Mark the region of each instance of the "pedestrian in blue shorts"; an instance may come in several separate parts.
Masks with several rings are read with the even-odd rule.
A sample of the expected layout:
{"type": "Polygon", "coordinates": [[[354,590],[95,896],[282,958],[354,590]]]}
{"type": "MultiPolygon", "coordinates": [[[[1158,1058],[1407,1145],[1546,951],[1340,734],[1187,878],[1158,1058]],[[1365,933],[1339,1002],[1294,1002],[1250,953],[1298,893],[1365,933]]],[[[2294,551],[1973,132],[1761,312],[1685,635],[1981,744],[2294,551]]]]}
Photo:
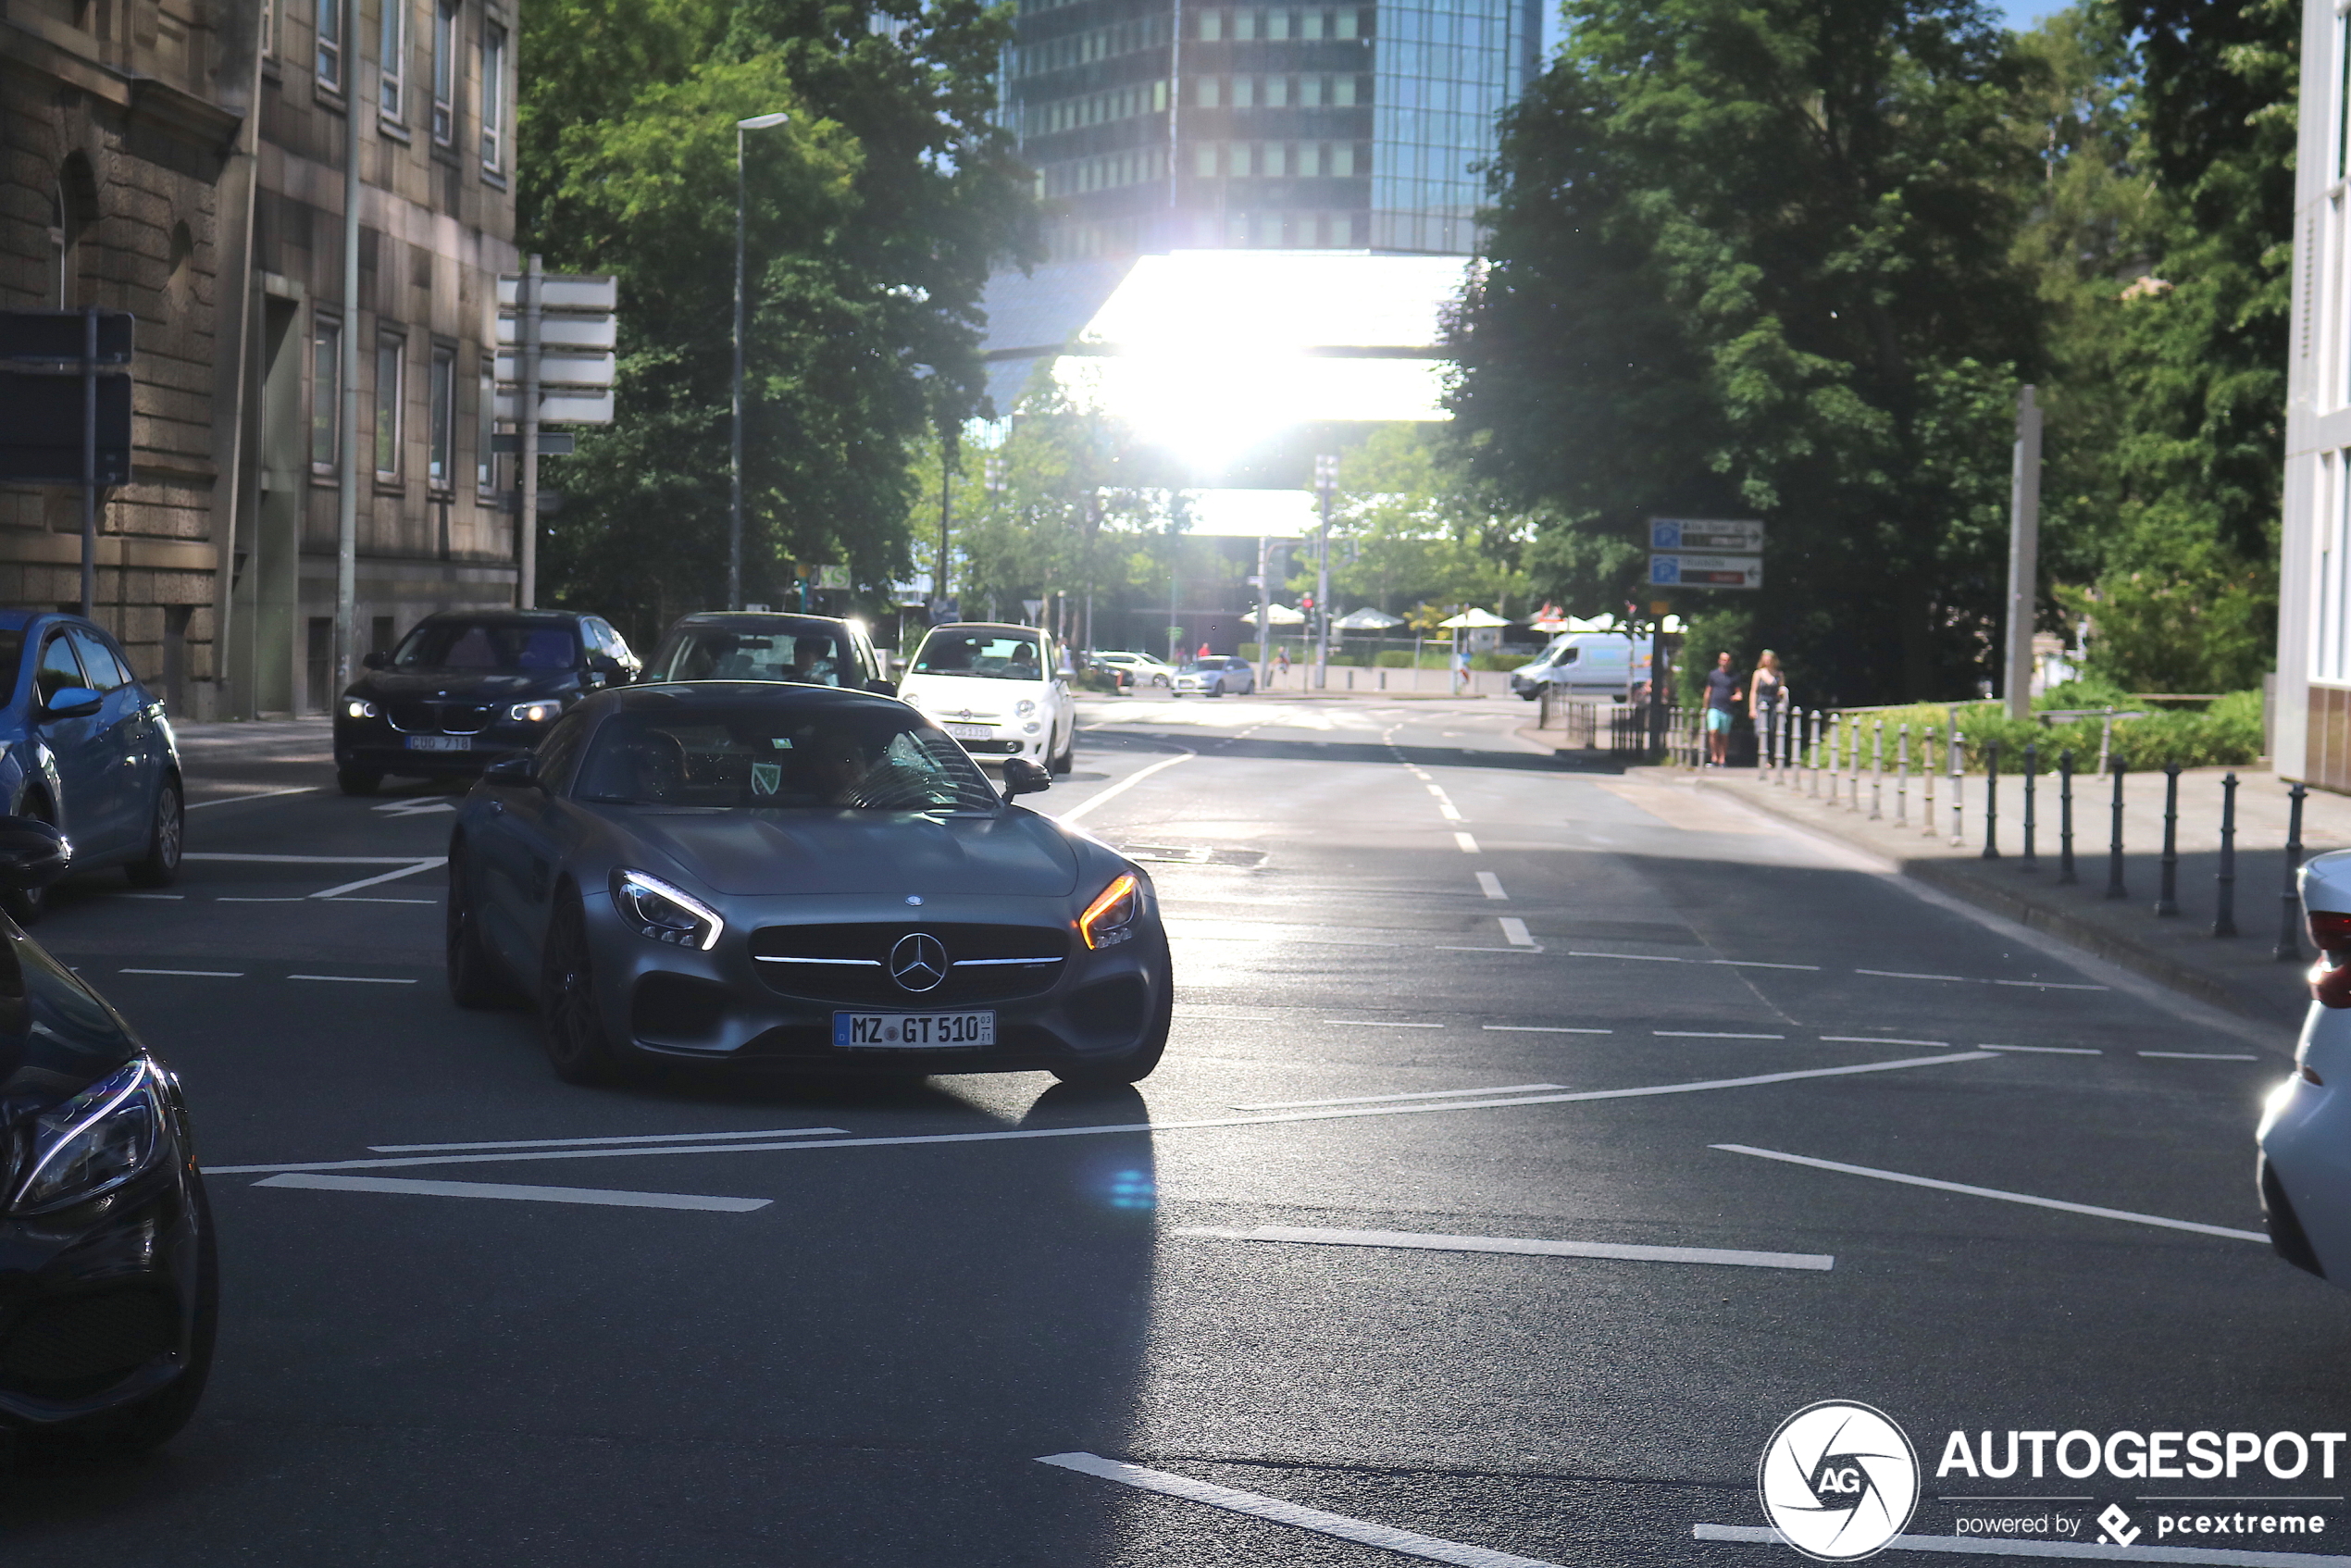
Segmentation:
{"type": "Polygon", "coordinates": [[[1708,674],[1705,720],[1711,766],[1727,766],[1728,748],[1739,683],[1732,669],[1732,656],[1727,651],[1718,653],[1717,667],[1708,674]]]}

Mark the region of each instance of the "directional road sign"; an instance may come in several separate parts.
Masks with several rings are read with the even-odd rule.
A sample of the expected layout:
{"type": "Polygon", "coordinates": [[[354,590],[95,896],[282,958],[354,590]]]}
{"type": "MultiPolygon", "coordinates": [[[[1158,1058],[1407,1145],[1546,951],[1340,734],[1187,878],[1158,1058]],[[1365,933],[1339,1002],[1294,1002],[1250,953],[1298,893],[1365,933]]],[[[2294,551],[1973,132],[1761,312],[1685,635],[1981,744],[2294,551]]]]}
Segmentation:
{"type": "MultiPolygon", "coordinates": [[[[614,381],[616,355],[607,353],[543,349],[540,356],[540,380],[542,389],[564,388],[609,388],[614,381]]],[[[496,377],[501,385],[519,386],[522,380],[520,349],[501,349],[496,355],[496,377]]]]}
{"type": "MultiPolygon", "coordinates": [[[[82,483],[83,397],[81,378],[0,369],[0,480],[24,484],[77,486],[82,483]]],[[[131,479],[132,395],[130,375],[118,371],[96,375],[97,427],[95,447],[95,483],[101,487],[126,484],[131,479]]]]}
{"type": "Polygon", "coordinates": [[[1760,520],[1745,519],[1725,520],[1651,517],[1649,549],[1658,552],[1689,552],[1732,554],[1759,554],[1763,547],[1764,525],[1760,520]]]}
{"type": "MultiPolygon", "coordinates": [[[[83,311],[0,310],[0,362],[80,366],[86,345],[86,317],[83,311]]],[[[96,364],[120,367],[131,364],[134,348],[135,317],[128,311],[99,311],[96,364]]]]}
{"type": "MultiPolygon", "coordinates": [[[[541,276],[541,309],[551,312],[613,313],[617,306],[616,278],[607,275],[578,275],[546,274],[541,276]]],[[[498,305],[503,312],[519,309],[522,280],[520,274],[501,275],[498,280],[498,305]]]]}
{"type": "Polygon", "coordinates": [[[1648,583],[1655,588],[1759,589],[1762,582],[1762,561],[1760,556],[1686,554],[1651,554],[1648,583]]]}
{"type": "MultiPolygon", "coordinates": [[[[598,392],[552,390],[541,392],[539,404],[539,421],[543,424],[609,424],[613,421],[614,397],[609,390],[598,392]]],[[[520,392],[501,387],[495,396],[494,417],[502,421],[517,421],[520,417],[520,392]]]]}

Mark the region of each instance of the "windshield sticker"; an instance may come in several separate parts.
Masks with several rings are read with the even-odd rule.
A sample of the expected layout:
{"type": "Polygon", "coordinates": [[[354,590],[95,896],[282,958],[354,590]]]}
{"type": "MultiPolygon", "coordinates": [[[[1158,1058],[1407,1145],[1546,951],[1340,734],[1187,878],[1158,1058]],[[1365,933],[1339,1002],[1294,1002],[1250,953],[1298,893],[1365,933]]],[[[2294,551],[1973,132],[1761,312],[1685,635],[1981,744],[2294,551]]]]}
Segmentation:
{"type": "Polygon", "coordinates": [[[780,783],[782,771],[780,763],[769,762],[755,762],[751,765],[752,781],[754,794],[764,796],[773,796],[777,791],[780,783]]]}
{"type": "Polygon", "coordinates": [[[771,746],[776,749],[791,749],[793,742],[790,737],[776,737],[771,739],[771,746]]]}

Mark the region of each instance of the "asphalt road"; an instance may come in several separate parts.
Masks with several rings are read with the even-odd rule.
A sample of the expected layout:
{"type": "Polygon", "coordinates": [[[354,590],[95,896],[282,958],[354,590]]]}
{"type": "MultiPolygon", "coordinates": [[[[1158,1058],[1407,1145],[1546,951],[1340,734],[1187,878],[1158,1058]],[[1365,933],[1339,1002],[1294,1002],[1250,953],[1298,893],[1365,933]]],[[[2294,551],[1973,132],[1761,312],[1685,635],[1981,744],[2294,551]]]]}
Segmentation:
{"type": "MultiPolygon", "coordinates": [[[[423,788],[340,798],[315,727],[267,727],[192,745],[190,875],[169,896],[132,893],[112,874],[68,886],[39,936],[113,999],[185,1079],[221,1230],[224,1328],[212,1391],[182,1437],[133,1468],[25,1470],[0,1483],[0,1531],[14,1561],[161,1564],[1337,1564],[1509,1561],[1372,1545],[1046,1456],[1086,1455],[1535,1562],[1796,1562],[1785,1547],[1693,1539],[1695,1524],[1757,1525],[1756,1458],[1780,1421],[1815,1400],[1864,1400],[1903,1425],[1929,1466],[1914,1535],[1949,1536],[1986,1493],[2141,1507],[2151,1482],[1934,1478],[1950,1430],[2317,1430],[2342,1425],[2351,1300],[2270,1255],[2251,1185],[2253,1121],[2290,1048],[2040,940],[1932,900],[1848,852],[1677,786],[1562,769],[1513,739],[1517,703],[1093,701],[1076,773],[1035,803],[1150,860],[1172,923],[1180,996],[1165,1065],[1133,1092],[1078,1094],[1031,1074],[868,1089],[700,1080],[604,1092],[556,1083],[523,1014],[460,1012],[442,988],[440,873],[452,798],[423,788]],[[293,1186],[307,1176],[651,1194],[653,1206],[293,1186]],[[1362,1244],[1367,1234],[1589,1244],[1581,1254],[1362,1244]],[[2114,1216],[1885,1179],[1885,1172],[2108,1211],[2114,1216]]],[[[2173,1484],[2175,1492],[2340,1497],[2345,1480],[2173,1484]]],[[[2344,1510],[2327,1500],[2328,1529],[2304,1550],[2345,1550],[2344,1510]]]]}

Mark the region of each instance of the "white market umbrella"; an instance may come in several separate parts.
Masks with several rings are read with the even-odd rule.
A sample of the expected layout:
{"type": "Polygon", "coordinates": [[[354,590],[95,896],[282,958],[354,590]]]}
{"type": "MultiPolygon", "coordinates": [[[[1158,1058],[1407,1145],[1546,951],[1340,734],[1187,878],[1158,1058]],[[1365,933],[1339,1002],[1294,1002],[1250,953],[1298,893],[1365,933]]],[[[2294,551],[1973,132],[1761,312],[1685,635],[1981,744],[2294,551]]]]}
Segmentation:
{"type": "Polygon", "coordinates": [[[1481,608],[1473,608],[1439,623],[1441,629],[1482,629],[1508,627],[1511,622],[1481,608]]]}
{"type": "MultiPolygon", "coordinates": [[[[1292,627],[1302,626],[1307,618],[1302,611],[1273,603],[1263,607],[1263,613],[1266,624],[1271,627],[1292,627]]],[[[1250,623],[1255,624],[1257,616],[1253,613],[1250,617],[1250,623]]]]}
{"type": "Polygon", "coordinates": [[[1343,631],[1375,631],[1383,630],[1403,624],[1402,619],[1370,606],[1362,606],[1332,622],[1334,628],[1343,631]]]}

